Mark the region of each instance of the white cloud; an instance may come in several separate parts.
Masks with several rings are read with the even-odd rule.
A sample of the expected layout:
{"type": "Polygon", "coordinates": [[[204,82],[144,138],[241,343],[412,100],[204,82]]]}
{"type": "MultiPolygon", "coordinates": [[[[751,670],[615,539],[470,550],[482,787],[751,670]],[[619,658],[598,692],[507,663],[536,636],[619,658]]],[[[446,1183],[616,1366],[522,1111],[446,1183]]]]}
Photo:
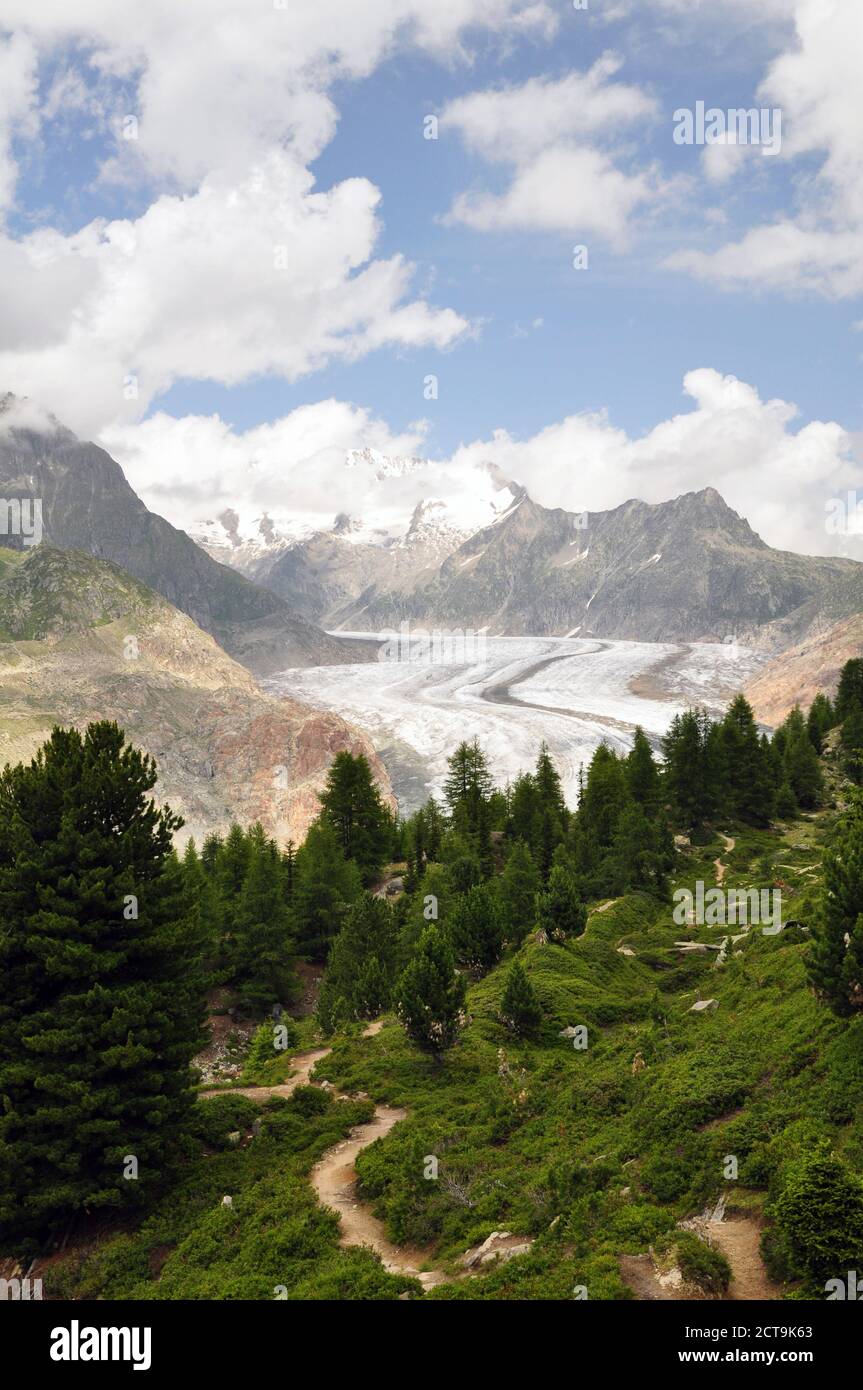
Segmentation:
{"type": "Polygon", "coordinates": [[[615,144],[623,128],[652,120],[658,110],[653,98],[639,88],[614,80],[622,61],[611,53],[603,55],[586,73],[574,72],[557,81],[535,78],[517,86],[471,93],[450,103],[442,114],[442,129],[457,129],[468,149],[490,162],[512,166],[512,181],[503,193],[465,192],[456,197],[447,219],[484,231],[513,229],[601,235],[617,245],[624,242],[634,210],[656,199],[660,185],[655,169],[627,172],[615,144]]]}
{"type": "Polygon", "coordinates": [[[457,129],[470,150],[491,161],[522,163],[564,140],[606,135],[629,123],[656,115],[656,100],[637,87],[611,80],[623,66],[620,58],[608,52],[584,73],[574,71],[558,81],[535,77],[520,85],[471,93],[450,103],[442,114],[442,126],[457,129]]]}
{"type": "Polygon", "coordinates": [[[796,406],[780,400],[762,401],[755,387],[707,368],[688,372],[683,386],[695,407],[655,426],[648,434],[634,439],[612,424],[604,413],[568,417],[522,442],[500,430],[489,440],[477,441],[459,449],[452,464],[465,468],[490,458],[506,473],[525,484],[539,503],[576,510],[603,510],[633,497],[654,503],[711,485],[772,545],[816,553],[841,552],[841,545],[825,532],[825,503],[829,497],[840,496],[859,479],[859,465],[854,462],[851,436],[836,423],[816,421],[795,430],[796,406]]]}
{"type": "Polygon", "coordinates": [[[12,34],[5,38],[0,36],[0,211],[8,208],[13,202],[18,172],[13,153],[13,138],[17,136],[33,136],[38,128],[37,103],[37,54],[34,46],[28,38],[21,34],[12,34]]]}
{"type": "Polygon", "coordinates": [[[338,116],[327,91],[338,78],[366,78],[397,43],[417,45],[443,58],[466,57],[471,31],[479,27],[500,35],[524,32],[552,33],[556,24],[555,7],[545,0],[349,0],[258,0],[182,0],[77,0],[73,7],[64,0],[3,0],[3,26],[30,35],[45,54],[76,44],[88,51],[91,68],[132,86],[141,139],[119,147],[123,165],[136,158],[151,175],[175,178],[190,188],[216,168],[236,173],[258,157],[262,149],[287,143],[296,157],[307,162],[332,138],[338,116]]]}
{"type": "Polygon", "coordinates": [[[517,171],[510,186],[502,195],[484,194],[461,194],[455,201],[449,217],[479,231],[534,230],[570,233],[574,236],[596,233],[618,246],[623,245],[634,209],[651,202],[656,195],[656,183],[646,174],[629,175],[621,171],[604,152],[594,149],[553,148],[545,151],[527,166],[517,171]]]}
{"type": "Polygon", "coordinates": [[[415,455],[423,449],[425,427],[421,422],[399,436],[365,410],[333,400],[303,407],[270,424],[238,434],[217,417],[156,418],[104,431],[101,441],[114,453],[149,506],[188,528],[231,507],[248,523],[265,511],[274,519],[329,526],[336,510],[389,526],[403,525],[418,501],[441,497],[453,503],[453,514],[466,516],[489,485],[486,463],[495,463],[504,475],[524,484],[540,504],[577,511],[609,509],[633,497],[656,503],[711,484],[771,545],[812,553],[843,553],[842,539],[825,531],[826,502],[854,488],[859,478],[852,437],[835,422],[816,421],[797,428],[797,407],[783,400],[762,400],[753,386],[705,367],[687,373],[683,386],[692,406],[634,439],[601,412],[568,417],[521,441],[503,430],[460,447],[451,457],[376,487],[368,471],[344,469],[348,449],[370,447],[387,454],[415,455]]]}
{"type": "MultiPolygon", "coordinates": [[[[369,472],[344,468],[347,451],[369,447],[391,455],[414,455],[424,442],[425,426],[422,422],[399,434],[364,409],[333,399],[300,407],[274,422],[237,433],[217,415],[176,418],[160,413],[138,424],[117,424],[103,431],[100,440],[122,465],[132,485],[152,508],[180,526],[191,528],[231,507],[246,521],[266,511],[277,524],[331,525],[336,511],[362,514],[378,502],[369,472]]],[[[399,513],[414,503],[409,496],[399,513]]]]}
{"type": "Polygon", "coordinates": [[[234,384],[265,373],[293,380],[335,359],[353,359],[382,346],[446,348],[469,329],[466,321],[450,309],[434,309],[421,299],[408,299],[413,268],[400,257],[372,260],[378,232],[379,191],[365,179],[348,179],[326,192],[315,192],[311,175],[286,155],[271,154],[238,186],[214,174],[190,197],[163,195],[139,219],[93,223],[71,237],[43,231],[16,245],[0,243],[0,264],[19,265],[23,275],[12,295],[20,337],[0,339],[0,379],[14,391],[46,400],[71,426],[89,433],[115,417],[139,415],[153,397],[181,378],[234,384]],[[137,398],[124,399],[124,383],[131,374],[137,378],[137,398]]]}
{"type": "MultiPolygon", "coordinates": [[[[854,296],[863,289],[863,103],[858,99],[860,53],[863,49],[863,6],[843,0],[794,0],[795,35],[791,43],[769,66],[758,93],[759,100],[778,106],[784,115],[781,160],[821,159],[815,173],[807,173],[798,180],[798,211],[749,229],[740,239],[710,252],[689,250],[672,255],[667,264],[724,287],[750,287],[815,292],[832,297],[854,296]]],[[[728,150],[711,155],[707,174],[729,175],[728,150]]]]}
{"type": "Polygon", "coordinates": [[[239,0],[82,0],[72,8],[62,0],[5,0],[2,25],[14,35],[0,43],[0,207],[11,195],[15,174],[11,138],[24,122],[77,120],[79,137],[112,129],[116,138],[100,177],[154,188],[152,203],[138,218],[92,222],[68,236],[46,227],[16,241],[0,240],[5,311],[0,326],[0,379],[4,387],[48,401],[74,427],[90,434],[112,419],[135,418],[157,394],[182,377],[231,384],[268,372],[293,380],[336,359],[353,359],[381,347],[445,349],[470,328],[458,313],[411,296],[412,266],[399,255],[373,259],[379,231],[379,192],[366,178],[348,178],[329,190],[318,190],[306,166],[333,137],[339,116],[329,91],[337,79],[366,77],[398,45],[417,45],[444,60],[467,59],[474,30],[482,28],[500,40],[512,33],[552,34],[557,16],[547,0],[354,0],[263,0],[254,6],[239,0]],[[52,80],[37,113],[35,81],[38,56],[52,80]],[[125,115],[136,117],[136,139],[121,139],[125,115]],[[134,374],[139,394],[131,399],[123,384],[134,374]]]}

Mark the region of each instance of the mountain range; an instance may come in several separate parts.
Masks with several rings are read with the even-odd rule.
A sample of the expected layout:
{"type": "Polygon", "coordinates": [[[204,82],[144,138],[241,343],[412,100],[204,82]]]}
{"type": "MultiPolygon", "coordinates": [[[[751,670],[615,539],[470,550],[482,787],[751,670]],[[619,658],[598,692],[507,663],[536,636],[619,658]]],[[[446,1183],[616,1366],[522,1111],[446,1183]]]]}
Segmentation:
{"type": "MultiPolygon", "coordinates": [[[[79,550],[121,566],[186,614],[248,668],[261,675],[292,665],[326,664],[368,659],[368,648],[330,636],[294,612],[284,598],[213,559],[185,533],[148,509],[131,488],[118,464],[101,447],[82,441],[52,418],[38,427],[12,394],[0,398],[0,498],[41,498],[43,540],[60,548],[79,550]]],[[[3,535],[2,545],[23,549],[23,538],[3,535]]]]}
{"type": "Polygon", "coordinates": [[[253,676],[186,615],[118,566],[79,551],[63,551],[44,543],[25,552],[0,548],[0,766],[31,758],[57,722],[82,727],[92,719],[116,719],[129,739],[156,758],[159,770],[158,797],[185,817],[184,837],[226,830],[233,819],[247,825],[257,820],[282,841],[301,840],[320,807],[318,797],[334,754],[343,750],[366,755],[384,795],[391,800],[389,778],[369,739],[337,714],[315,710],[299,702],[262,693],[253,676]]]}
{"type": "MultiPolygon", "coordinates": [[[[863,564],[843,558],[802,556],[773,549],[710,487],[655,505],[632,499],[607,512],[579,513],[538,505],[523,487],[485,465],[495,490],[492,514],[477,526],[477,508],[460,513],[458,499],[429,497],[415,505],[402,530],[375,525],[375,518],[338,515],[332,525],[288,542],[282,537],[258,547],[250,573],[309,621],[337,630],[381,630],[408,621],[416,625],[467,626],[497,635],[590,636],[657,641],[739,641],[777,652],[806,640],[863,609],[863,564]]],[[[375,455],[370,462],[384,491],[389,478],[402,478],[406,461],[396,460],[388,471],[375,455]]],[[[251,564],[242,545],[220,553],[233,564],[251,564]]]]}
{"type": "MultiPolygon", "coordinates": [[[[542,506],[491,463],[447,474],[424,459],[388,457],[370,449],[351,451],[344,460],[347,493],[367,499],[362,515],[335,513],[328,525],[314,527],[289,512],[252,517],[233,510],[199,522],[188,535],[146,507],[108,452],[75,436],[52,417],[35,417],[11,394],[0,399],[0,499],[41,497],[44,542],[52,548],[78,552],[120,568],[211,635],[227,655],[259,677],[292,667],[373,660],[375,647],[338,634],[378,631],[399,626],[467,628],[499,635],[564,636],[687,642],[736,640],[773,656],[752,694],[760,717],[770,723],[788,703],[830,686],[841,662],[860,652],[863,565],[849,559],[798,555],[769,547],[711,486],[656,505],[633,499],[605,512],[580,513],[542,506]]],[[[24,551],[23,537],[1,536],[0,544],[24,551]]]]}

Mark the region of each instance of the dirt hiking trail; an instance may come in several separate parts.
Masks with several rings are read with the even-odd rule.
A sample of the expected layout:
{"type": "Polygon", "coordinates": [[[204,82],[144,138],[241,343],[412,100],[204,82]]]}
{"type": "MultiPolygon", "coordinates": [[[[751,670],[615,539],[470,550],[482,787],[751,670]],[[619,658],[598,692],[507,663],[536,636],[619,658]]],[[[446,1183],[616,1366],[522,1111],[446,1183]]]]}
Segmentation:
{"type": "MultiPolygon", "coordinates": [[[[364,1246],[375,1252],[388,1272],[417,1278],[426,1289],[451,1278],[441,1271],[419,1272],[426,1257],[422,1251],[394,1245],[387,1240],[383,1223],[375,1217],[370,1206],[359,1201],[357,1195],[358,1177],[355,1166],[357,1157],[366,1147],[387,1134],[408,1113],[403,1109],[377,1105],[373,1119],[368,1123],[354,1127],[350,1137],[327,1151],[311,1171],[310,1179],[321,1203],[337,1212],[341,1223],[340,1245],[345,1246],[364,1246]]],[[[218,1095],[240,1095],[260,1103],[274,1096],[289,1097],[299,1086],[308,1084],[315,1065],[330,1053],[331,1048],[320,1048],[294,1056],[290,1061],[295,1073],[285,1082],[272,1086],[229,1088],[201,1091],[198,1098],[206,1100],[218,1095]]],[[[363,1032],[363,1037],[374,1037],[384,1025],[381,1018],[368,1025],[363,1032]]]]}
{"type": "MultiPolygon", "coordinates": [[[[716,870],[717,885],[721,887],[728,867],[719,857],[714,862],[714,866],[716,870]]],[[[729,855],[734,849],[736,844],[736,840],[723,834],[720,834],[725,846],[725,852],[729,855]]]]}

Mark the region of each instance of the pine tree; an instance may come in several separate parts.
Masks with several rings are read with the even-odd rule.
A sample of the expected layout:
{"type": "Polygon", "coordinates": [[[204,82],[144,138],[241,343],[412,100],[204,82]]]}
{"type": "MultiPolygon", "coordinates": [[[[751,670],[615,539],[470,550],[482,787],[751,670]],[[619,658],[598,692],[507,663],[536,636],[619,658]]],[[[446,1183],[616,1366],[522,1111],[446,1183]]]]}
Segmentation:
{"type": "Polygon", "coordinates": [[[443,816],[439,804],[434,798],[430,798],[425,804],[423,811],[425,823],[426,845],[426,853],[428,861],[435,862],[440,859],[441,845],[445,828],[443,816]]]}
{"type": "Polygon", "coordinates": [[[774,779],[771,761],[760,739],[751,707],[743,695],[738,695],[731,703],[720,725],[720,741],[723,753],[725,808],[727,814],[755,825],[767,825],[773,813],[774,805],[774,779]]]}
{"type": "Polygon", "coordinates": [[[374,1018],[389,1006],[394,980],[397,944],[393,914],[386,902],[364,892],[348,911],[343,927],[331,948],[326,977],[319,996],[318,1017],[324,1032],[329,1031],[336,1000],[343,999],[349,1019],[374,1018]]]}
{"type": "Polygon", "coordinates": [[[521,839],[529,846],[532,852],[536,849],[537,831],[540,813],[540,796],[532,774],[524,773],[516,778],[509,795],[509,808],[507,824],[507,835],[514,840],[521,839]]]}
{"type": "Polygon", "coordinates": [[[183,823],[166,808],[158,810],[149,794],[157,782],[154,762],[129,745],[115,723],[92,723],[84,734],[57,727],[31,763],[4,770],[0,782],[0,1237],[43,1235],[82,1211],[133,1205],[163,1181],[181,1152],[186,1124],[195,1099],[191,1060],[204,1043],[205,984],[200,923],[188,913],[181,867],[171,848],[172,835],[183,823]],[[132,1180],[130,1159],[137,1160],[137,1180],[132,1180]]]}
{"type": "Polygon", "coordinates": [[[204,955],[201,964],[205,964],[209,983],[215,982],[220,943],[220,918],[214,885],[197,851],[194,839],[190,838],[183,853],[182,870],[186,911],[196,924],[195,934],[201,939],[204,955]]]}
{"type": "Polygon", "coordinates": [[[501,1016],[504,1023],[517,1037],[532,1038],[536,1036],[542,1020],[542,1008],[537,995],[520,963],[515,961],[508,972],[501,1004],[501,1016]]]}
{"type": "Polygon", "coordinates": [[[319,820],[310,827],[305,841],[296,854],[295,882],[290,911],[296,950],[313,961],[322,961],[326,959],[330,944],[340,931],[348,906],[357,899],[361,890],[360,874],[356,863],[345,859],[334,831],[328,822],[319,820]]]}
{"type": "Polygon", "coordinates": [[[337,753],[329,770],[324,791],[321,795],[322,815],[335,832],[345,858],[356,862],[364,884],[372,883],[387,859],[392,837],[392,820],[387,808],[383,804],[368,761],[363,755],[354,756],[348,750],[337,753]]]}
{"type": "Polygon", "coordinates": [[[642,889],[662,896],[665,891],[667,874],[674,862],[673,840],[670,844],[664,821],[649,821],[641,805],[633,804],[625,808],[619,820],[610,852],[603,864],[603,878],[602,891],[618,896],[630,889],[642,889]]]}
{"type": "Polygon", "coordinates": [[[479,857],[468,838],[452,829],[446,833],[443,839],[441,850],[441,861],[447,867],[454,892],[465,893],[472,887],[480,883],[483,878],[483,868],[479,857]]]}
{"type": "Polygon", "coordinates": [[[517,840],[511,850],[501,877],[501,896],[505,925],[506,938],[509,943],[516,944],[522,941],[530,931],[533,924],[535,898],[541,887],[541,880],[529,848],[523,840],[517,840]]]}
{"type": "Polygon", "coordinates": [[[776,795],[775,808],[775,814],[781,820],[791,820],[797,815],[798,809],[797,801],[789,782],[785,780],[781,785],[776,795]]]}
{"type": "Polygon", "coordinates": [[[560,941],[581,935],[586,927],[587,913],[574,878],[561,865],[555,865],[551,870],[547,889],[536,897],[536,926],[545,932],[549,940],[560,941]]]}
{"type": "Polygon", "coordinates": [[[443,864],[431,863],[427,867],[416,893],[407,904],[405,917],[399,933],[397,952],[398,967],[402,970],[413,954],[422,935],[431,922],[445,924],[448,919],[448,913],[455,895],[448,869],[443,864]]]}
{"type": "Polygon", "coordinates": [[[396,1013],[410,1039],[419,1047],[437,1057],[454,1044],[463,1025],[466,990],[465,980],[455,970],[452,948],[440,926],[427,927],[420,940],[416,953],[398,980],[395,992],[396,1013]]]}
{"type": "Polygon", "coordinates": [[[835,717],[832,705],[828,697],[822,692],[818,692],[815,697],[807,715],[807,731],[815,749],[819,755],[823,752],[825,735],[835,724],[835,717]]]}
{"type": "Polygon", "coordinates": [[[855,658],[848,661],[843,668],[840,677],[834,710],[835,723],[843,723],[854,710],[863,710],[863,659],[855,658]]]}
{"type": "Polygon", "coordinates": [[[253,1010],[267,1009],[275,1003],[287,1004],[295,996],[297,985],[289,910],[284,897],[283,867],[276,844],[268,838],[258,823],[248,834],[249,851],[248,866],[236,911],[229,955],[232,965],[232,978],[241,1004],[253,1010]]]}
{"type": "Polygon", "coordinates": [[[840,1016],[849,1016],[863,1009],[863,794],[855,789],[848,808],[837,825],[832,844],[825,853],[823,864],[824,888],[820,920],[813,930],[813,940],[807,962],[810,979],[820,997],[840,1016]]]}
{"type": "Polygon", "coordinates": [[[579,816],[591,835],[599,850],[605,850],[611,845],[620,815],[630,798],[623,761],[604,743],[596,749],[589,767],[582,800],[579,809],[579,816]]]}
{"type": "Polygon", "coordinates": [[[503,920],[496,892],[484,883],[470,888],[467,893],[455,899],[449,920],[449,934],[458,960],[471,967],[482,970],[489,970],[499,960],[503,950],[504,934],[503,920]]]}
{"type": "Polygon", "coordinates": [[[863,709],[854,709],[849,713],[841,727],[841,741],[843,768],[847,776],[859,786],[863,781],[863,709]]]}
{"type": "Polygon", "coordinates": [[[486,876],[492,871],[491,840],[491,812],[489,802],[492,790],[492,780],[486,759],[476,739],[472,743],[462,742],[448,761],[448,772],[444,787],[444,797],[450,809],[453,830],[469,840],[486,876]]]}
{"type": "Polygon", "coordinates": [[[246,832],[237,824],[233,822],[227,836],[216,852],[214,863],[215,891],[221,922],[221,932],[224,937],[233,936],[239,902],[249,865],[250,845],[246,832]]]}
{"type": "Polygon", "coordinates": [[[289,906],[293,896],[295,880],[296,856],[296,848],[294,840],[290,839],[286,845],[282,857],[284,876],[284,895],[285,901],[289,906]]]}
{"type": "Polygon", "coordinates": [[[640,726],[635,727],[633,739],[633,746],[625,761],[627,782],[632,799],[650,816],[654,813],[660,802],[660,774],[648,739],[640,726]]]}
{"type": "Polygon", "coordinates": [[[800,807],[812,810],[820,804],[823,793],[823,781],[818,756],[810,740],[800,708],[795,707],[784,722],[783,729],[785,740],[783,759],[784,779],[789,782],[800,807]]]}
{"type": "Polygon", "coordinates": [[[674,718],[662,745],[665,764],[665,783],[677,823],[696,834],[700,833],[706,821],[717,804],[721,804],[722,791],[721,782],[722,758],[719,750],[717,732],[703,711],[688,710],[674,718]]]}

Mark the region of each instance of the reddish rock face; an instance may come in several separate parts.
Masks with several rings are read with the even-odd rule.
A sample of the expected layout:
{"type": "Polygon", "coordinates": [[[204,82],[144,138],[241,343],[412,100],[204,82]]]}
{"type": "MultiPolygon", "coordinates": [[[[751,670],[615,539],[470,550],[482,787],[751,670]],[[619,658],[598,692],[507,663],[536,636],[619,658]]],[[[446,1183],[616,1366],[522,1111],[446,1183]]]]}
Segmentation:
{"type": "Polygon", "coordinates": [[[799,645],[788,649],[762,669],[746,688],[745,693],[759,722],[771,727],[780,725],[796,703],[805,710],[820,691],[832,697],[836,691],[841,670],[847,660],[863,655],[863,617],[855,615],[809,637],[799,645]]]}
{"type": "Polygon", "coordinates": [[[156,799],[184,817],[179,843],[193,835],[199,844],[210,831],[225,831],[234,819],[245,825],[258,821],[280,842],[301,841],[320,808],[319,795],[335,753],[345,750],[366,756],[388,805],[396,807],[387,773],[367,735],[337,715],[261,692],[254,679],[188,618],[158,600],[146,612],[45,641],[0,643],[0,763],[30,759],[56,723],[83,726],[94,719],[116,719],[130,740],[156,758],[159,774],[156,799]],[[130,632],[136,637],[135,660],[126,659],[130,632]]]}

